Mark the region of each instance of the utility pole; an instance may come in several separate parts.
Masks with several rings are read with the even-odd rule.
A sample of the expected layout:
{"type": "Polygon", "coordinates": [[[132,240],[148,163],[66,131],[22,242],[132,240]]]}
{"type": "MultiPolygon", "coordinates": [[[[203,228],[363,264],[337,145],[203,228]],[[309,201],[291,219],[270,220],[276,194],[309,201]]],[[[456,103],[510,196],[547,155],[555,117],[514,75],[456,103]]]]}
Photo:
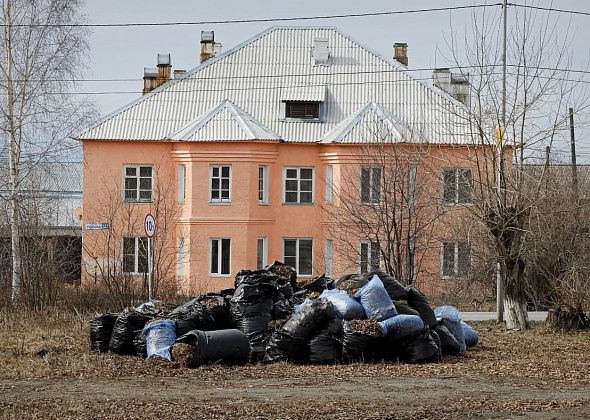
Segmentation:
{"type": "Polygon", "coordinates": [[[578,190],[577,167],[576,160],[575,141],[574,118],[573,112],[573,108],[570,107],[569,110],[570,135],[571,145],[571,153],[572,175],[572,189],[574,196],[574,198],[577,202],[578,196],[578,190]]]}
{"type": "MultiPolygon", "coordinates": [[[[498,133],[498,141],[499,161],[497,186],[498,192],[498,212],[506,206],[505,197],[505,177],[504,146],[506,131],[506,71],[507,65],[506,61],[507,53],[507,9],[508,5],[507,0],[503,0],[503,37],[502,60],[502,97],[501,126],[498,133]]],[[[497,261],[497,322],[504,322],[504,301],[503,284],[501,262],[497,261]]]]}

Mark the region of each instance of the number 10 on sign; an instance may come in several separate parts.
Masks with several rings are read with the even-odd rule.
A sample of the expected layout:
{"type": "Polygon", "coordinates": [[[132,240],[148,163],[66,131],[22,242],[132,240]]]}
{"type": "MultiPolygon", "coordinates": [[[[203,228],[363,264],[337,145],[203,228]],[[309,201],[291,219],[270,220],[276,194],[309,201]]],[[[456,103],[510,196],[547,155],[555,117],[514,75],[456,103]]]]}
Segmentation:
{"type": "Polygon", "coordinates": [[[148,247],[147,251],[148,257],[148,298],[151,302],[152,298],[152,278],[153,264],[152,237],[154,236],[156,229],[156,224],[153,215],[147,214],[144,221],[144,227],[146,235],[148,239],[148,247]]]}

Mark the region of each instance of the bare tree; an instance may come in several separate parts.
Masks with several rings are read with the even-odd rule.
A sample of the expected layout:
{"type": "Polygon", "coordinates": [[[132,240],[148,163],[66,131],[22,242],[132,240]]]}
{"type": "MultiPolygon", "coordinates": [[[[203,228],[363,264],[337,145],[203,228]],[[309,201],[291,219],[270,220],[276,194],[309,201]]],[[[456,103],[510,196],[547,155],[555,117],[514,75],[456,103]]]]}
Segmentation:
{"type": "Polygon", "coordinates": [[[12,268],[12,299],[18,301],[23,276],[22,269],[23,263],[21,222],[19,214],[22,182],[27,176],[27,170],[22,168],[21,161],[37,162],[56,154],[67,153],[69,146],[65,139],[84,124],[89,114],[85,112],[89,107],[69,94],[73,81],[80,72],[87,47],[85,30],[81,26],[71,25],[81,23],[80,9],[82,2],[78,0],[3,0],[0,9],[3,27],[0,51],[0,88],[2,92],[0,103],[1,124],[0,129],[9,164],[11,252],[12,268]]]}
{"type": "Polygon", "coordinates": [[[472,214],[493,242],[494,254],[500,268],[499,272],[506,310],[507,329],[528,329],[527,302],[529,298],[525,273],[527,261],[523,252],[530,229],[530,220],[536,201],[525,196],[523,186],[523,166],[534,148],[550,144],[566,125],[565,110],[568,105],[577,102],[579,111],[587,104],[587,99],[572,74],[566,70],[571,66],[567,47],[569,40],[568,26],[552,15],[522,9],[512,9],[512,28],[507,35],[507,50],[506,101],[502,100],[503,83],[502,60],[501,14],[486,12],[473,16],[471,33],[460,49],[453,33],[449,45],[452,55],[449,59],[471,83],[471,104],[467,123],[472,127],[471,144],[482,152],[475,154],[478,173],[476,185],[477,205],[472,208],[472,214]]]}
{"type": "Polygon", "coordinates": [[[417,280],[423,272],[424,251],[432,247],[437,240],[434,230],[436,222],[445,210],[439,197],[438,178],[435,170],[430,167],[428,146],[419,142],[413,143],[413,131],[406,128],[398,130],[390,124],[391,118],[376,112],[364,123],[365,141],[358,149],[358,154],[353,162],[341,166],[340,187],[334,190],[335,205],[325,206],[330,234],[334,239],[340,252],[352,267],[358,267],[361,273],[379,268],[390,273],[401,281],[410,284],[417,280]]]}

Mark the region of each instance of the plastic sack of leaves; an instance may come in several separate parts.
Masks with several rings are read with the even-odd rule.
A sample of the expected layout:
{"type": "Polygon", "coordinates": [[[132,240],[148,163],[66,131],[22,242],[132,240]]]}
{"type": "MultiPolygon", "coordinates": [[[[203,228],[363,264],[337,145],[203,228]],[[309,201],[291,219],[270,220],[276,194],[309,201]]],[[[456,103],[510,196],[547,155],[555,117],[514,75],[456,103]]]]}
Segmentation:
{"type": "Polygon", "coordinates": [[[157,317],[165,317],[177,307],[177,305],[172,304],[158,300],[151,300],[140,305],[135,308],[136,311],[152,318],[157,317]]]}
{"type": "Polygon", "coordinates": [[[401,340],[419,335],[424,331],[425,326],[421,318],[415,315],[398,315],[393,317],[392,317],[378,323],[384,335],[392,338],[401,340]]]}
{"type": "MultiPolygon", "coordinates": [[[[232,328],[229,300],[232,298],[220,293],[207,293],[209,294],[198,297],[197,301],[212,315],[214,327],[210,330],[219,330],[232,328]]],[[[198,329],[205,330],[202,328],[196,328],[198,329]]],[[[232,295],[233,297],[233,290],[232,295]]]]}
{"type": "Polygon", "coordinates": [[[343,359],[350,362],[370,362],[382,359],[382,345],[384,341],[381,328],[374,320],[368,319],[360,320],[344,321],[343,326],[343,359]]]}
{"type": "Polygon", "coordinates": [[[157,320],[151,322],[145,326],[142,332],[146,339],[146,348],[147,358],[157,356],[165,360],[172,361],[170,350],[176,339],[176,327],[174,321],[168,320],[157,320]]]}
{"type": "Polygon", "coordinates": [[[365,312],[361,304],[353,298],[348,295],[345,291],[335,289],[333,290],[325,290],[320,296],[320,298],[324,298],[331,302],[335,309],[336,315],[338,318],[346,320],[361,319],[365,317],[365,312]]]}
{"type": "Polygon", "coordinates": [[[113,330],[109,344],[109,348],[112,352],[123,355],[130,355],[135,354],[135,349],[133,343],[134,336],[136,331],[142,329],[150,317],[138,312],[133,308],[126,308],[117,318],[113,327],[113,330]]]}
{"type": "Polygon", "coordinates": [[[405,287],[397,280],[392,276],[382,271],[377,270],[367,274],[367,279],[371,279],[375,274],[379,277],[392,300],[407,300],[408,296],[408,293],[405,287]]]}
{"type": "Polygon", "coordinates": [[[133,343],[136,355],[140,357],[145,358],[147,357],[146,340],[145,336],[143,334],[143,330],[138,330],[135,334],[133,341],[133,343]]]}
{"type": "Polygon", "coordinates": [[[455,338],[460,346],[460,351],[462,352],[466,351],[466,347],[464,333],[461,324],[460,314],[459,310],[449,305],[444,305],[439,307],[435,308],[434,312],[437,319],[443,322],[444,324],[455,338]]]}
{"type": "Polygon", "coordinates": [[[292,316],[283,326],[282,331],[300,340],[306,341],[325,326],[327,322],[335,317],[335,311],[333,305],[327,300],[322,298],[314,300],[292,316]]]}
{"type": "Polygon", "coordinates": [[[463,330],[465,341],[466,347],[469,348],[473,348],[477,346],[478,340],[478,335],[476,331],[469,325],[463,321],[461,319],[461,325],[463,330]]]}
{"type": "Polygon", "coordinates": [[[444,324],[442,321],[441,321],[434,330],[438,335],[441,342],[441,349],[443,355],[458,355],[461,351],[461,347],[459,343],[453,335],[444,324]]]}
{"type": "Polygon", "coordinates": [[[178,336],[183,335],[192,330],[198,329],[201,330],[211,330],[216,329],[217,326],[213,314],[198,301],[199,298],[195,298],[179,306],[169,314],[169,319],[176,321],[176,331],[178,336]]]}
{"type": "Polygon", "coordinates": [[[420,316],[419,312],[411,308],[409,305],[396,302],[394,302],[394,304],[396,308],[397,313],[400,315],[413,315],[420,316]]]}
{"type": "Polygon", "coordinates": [[[265,268],[272,273],[284,279],[288,280],[294,290],[297,288],[297,277],[296,270],[292,267],[278,261],[274,261],[274,263],[265,268]]]}
{"type": "Polygon", "coordinates": [[[97,317],[90,321],[90,347],[92,351],[105,352],[109,351],[109,344],[111,337],[113,328],[117,318],[118,314],[105,313],[97,317]]]}
{"type": "Polygon", "coordinates": [[[343,321],[340,319],[333,319],[328,324],[324,330],[314,336],[309,342],[309,362],[316,364],[331,364],[341,361],[342,357],[342,349],[343,321]]]}
{"type": "Polygon", "coordinates": [[[426,325],[430,328],[435,328],[437,324],[437,320],[433,310],[424,294],[420,290],[413,286],[408,286],[407,288],[408,296],[407,301],[409,306],[418,312],[419,312],[420,316],[426,325]]]}
{"type": "Polygon", "coordinates": [[[272,333],[268,341],[264,358],[264,363],[272,363],[281,361],[303,363],[308,359],[304,341],[295,338],[285,332],[279,330],[272,333]]]}
{"type": "Polygon", "coordinates": [[[357,274],[349,274],[341,277],[336,283],[336,287],[337,289],[346,291],[350,296],[354,296],[358,291],[360,289],[368,283],[368,281],[363,275],[357,274]]]}
{"type": "Polygon", "coordinates": [[[272,318],[273,302],[276,290],[275,284],[270,284],[265,282],[257,284],[251,284],[244,282],[237,287],[233,296],[230,302],[230,310],[233,322],[236,327],[246,335],[250,344],[251,356],[253,360],[257,360],[263,357],[265,352],[268,324],[272,318]]]}
{"type": "Polygon", "coordinates": [[[398,314],[397,313],[394,304],[378,276],[374,275],[372,279],[355,294],[355,297],[360,303],[364,309],[366,317],[377,321],[381,321],[392,317],[398,314]]]}
{"type": "Polygon", "coordinates": [[[399,356],[402,361],[413,364],[417,363],[436,362],[440,361],[439,356],[439,349],[436,341],[431,335],[429,331],[427,331],[420,335],[403,341],[400,345],[400,352],[399,356]]]}

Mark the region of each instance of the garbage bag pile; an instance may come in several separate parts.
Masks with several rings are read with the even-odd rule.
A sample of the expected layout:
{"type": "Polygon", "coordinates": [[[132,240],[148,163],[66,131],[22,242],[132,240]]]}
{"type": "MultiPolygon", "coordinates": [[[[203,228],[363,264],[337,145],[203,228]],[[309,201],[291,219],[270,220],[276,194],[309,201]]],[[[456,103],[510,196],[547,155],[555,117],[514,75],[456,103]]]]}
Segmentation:
{"type": "Polygon", "coordinates": [[[365,275],[349,274],[336,281],[323,275],[306,281],[298,280],[294,269],[280,262],[276,262],[262,270],[242,270],[235,277],[235,288],[196,297],[179,306],[153,300],[133,308],[126,308],[119,314],[102,314],[90,322],[90,346],[93,351],[109,351],[125,355],[135,354],[145,358],[157,357],[169,361],[180,361],[184,366],[193,367],[209,363],[235,364],[284,362],[322,364],[361,362],[398,361],[409,363],[440,362],[443,355],[456,355],[476,346],[478,341],[477,333],[461,319],[458,309],[448,305],[432,308],[424,294],[413,286],[404,286],[389,274],[377,270],[365,275]]]}

